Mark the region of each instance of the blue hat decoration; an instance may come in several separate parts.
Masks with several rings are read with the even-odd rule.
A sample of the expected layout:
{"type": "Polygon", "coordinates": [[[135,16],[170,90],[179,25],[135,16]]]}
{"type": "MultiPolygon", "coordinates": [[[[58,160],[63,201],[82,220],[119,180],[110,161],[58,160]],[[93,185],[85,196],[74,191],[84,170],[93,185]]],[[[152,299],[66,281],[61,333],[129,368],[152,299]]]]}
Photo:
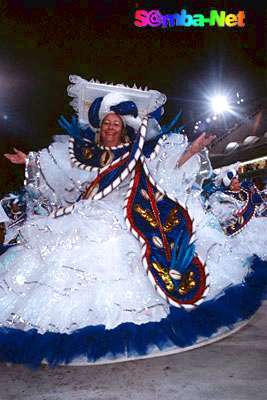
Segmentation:
{"type": "Polygon", "coordinates": [[[88,111],[88,115],[89,123],[95,128],[99,128],[100,124],[99,111],[102,103],[103,97],[97,97],[92,103],[88,111]]]}
{"type": "Polygon", "coordinates": [[[235,176],[236,178],[237,172],[236,170],[231,170],[229,171],[225,174],[225,175],[222,180],[224,185],[224,186],[229,187],[231,183],[231,181],[235,176]]]}

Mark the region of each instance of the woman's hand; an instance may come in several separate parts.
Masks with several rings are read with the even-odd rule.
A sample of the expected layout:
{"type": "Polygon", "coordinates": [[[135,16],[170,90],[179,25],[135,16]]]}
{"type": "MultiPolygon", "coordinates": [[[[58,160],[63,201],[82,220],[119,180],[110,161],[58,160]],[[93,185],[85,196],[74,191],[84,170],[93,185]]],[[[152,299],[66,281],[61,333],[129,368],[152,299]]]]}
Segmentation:
{"type": "Polygon", "coordinates": [[[25,164],[27,156],[24,152],[21,151],[14,148],[14,152],[13,154],[7,153],[3,155],[8,159],[8,160],[14,164],[25,164]]]}
{"type": "Polygon", "coordinates": [[[216,135],[206,135],[206,133],[204,132],[193,142],[190,148],[191,154],[193,155],[198,153],[202,150],[207,146],[215,139],[216,135]]]}

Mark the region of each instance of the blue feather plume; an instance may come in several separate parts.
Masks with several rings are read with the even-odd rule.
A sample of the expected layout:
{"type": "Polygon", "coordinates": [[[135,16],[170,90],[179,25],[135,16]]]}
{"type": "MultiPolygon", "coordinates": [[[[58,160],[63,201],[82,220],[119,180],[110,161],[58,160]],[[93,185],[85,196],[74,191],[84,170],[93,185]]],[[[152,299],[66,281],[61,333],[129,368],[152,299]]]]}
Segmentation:
{"type": "Polygon", "coordinates": [[[194,243],[190,243],[190,237],[188,233],[189,232],[183,231],[181,230],[176,238],[172,254],[170,268],[179,271],[180,273],[184,273],[187,268],[191,263],[195,253],[195,248],[194,243]]]}
{"type": "Polygon", "coordinates": [[[91,129],[88,126],[86,129],[82,129],[80,125],[76,116],[72,116],[71,122],[68,122],[66,118],[64,116],[60,116],[58,120],[59,126],[67,132],[67,134],[74,138],[76,140],[81,141],[83,142],[88,140],[90,141],[94,141],[95,139],[95,132],[91,129]]]}
{"type": "Polygon", "coordinates": [[[157,120],[158,123],[162,117],[164,113],[164,108],[161,106],[159,107],[154,111],[148,114],[149,116],[149,117],[153,118],[157,120]]]}
{"type": "Polygon", "coordinates": [[[179,119],[181,115],[181,111],[179,111],[176,115],[168,124],[164,125],[161,127],[164,134],[167,134],[171,132],[179,133],[183,127],[178,127],[176,126],[179,119]],[[178,132],[177,130],[178,128],[178,132]]]}

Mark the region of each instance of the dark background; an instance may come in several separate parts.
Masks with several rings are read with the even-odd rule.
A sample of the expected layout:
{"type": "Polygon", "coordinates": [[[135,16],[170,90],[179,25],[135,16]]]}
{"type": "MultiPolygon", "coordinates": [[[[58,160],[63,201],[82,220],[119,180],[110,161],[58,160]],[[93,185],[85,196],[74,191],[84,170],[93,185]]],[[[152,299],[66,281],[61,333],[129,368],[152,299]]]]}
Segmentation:
{"type": "MultiPolygon", "coordinates": [[[[69,74],[76,74],[88,79],[93,77],[101,81],[142,85],[164,92],[168,98],[165,121],[182,108],[183,112],[182,122],[188,124],[202,113],[205,106],[204,95],[217,87],[235,89],[241,92],[247,105],[265,100],[266,93],[266,40],[265,29],[267,18],[267,13],[262,1],[154,1],[99,0],[95,1],[0,1],[0,118],[1,152],[12,151],[13,145],[26,151],[41,149],[49,144],[53,134],[61,132],[57,124],[57,119],[60,114],[70,117],[73,113],[66,91],[69,74]],[[213,27],[195,28],[177,27],[165,29],[159,28],[138,28],[134,26],[134,14],[136,9],[159,9],[163,14],[179,12],[184,7],[188,12],[208,14],[210,9],[224,10],[228,13],[242,10],[246,12],[246,26],[242,28],[223,28],[213,27]]],[[[20,187],[23,181],[23,167],[12,165],[1,156],[0,193],[20,187]]]]}

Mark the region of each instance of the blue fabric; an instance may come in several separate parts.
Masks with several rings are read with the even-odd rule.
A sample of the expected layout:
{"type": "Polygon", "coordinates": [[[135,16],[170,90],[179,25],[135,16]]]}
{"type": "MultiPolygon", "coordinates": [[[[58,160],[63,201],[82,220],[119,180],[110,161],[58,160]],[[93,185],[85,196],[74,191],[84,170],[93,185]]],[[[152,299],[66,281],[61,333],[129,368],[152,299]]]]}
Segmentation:
{"type": "Polygon", "coordinates": [[[0,255],[4,254],[9,248],[14,246],[14,244],[6,244],[0,243],[0,255]]]}
{"type": "Polygon", "coordinates": [[[110,110],[120,115],[131,115],[136,118],[138,115],[138,110],[136,104],[132,101],[124,101],[110,107],[110,110]]]}
{"type": "Polygon", "coordinates": [[[156,202],[155,197],[157,190],[148,180],[146,175],[140,163],[134,179],[133,188],[127,204],[127,216],[132,228],[140,232],[148,247],[146,258],[147,267],[157,285],[168,299],[170,299],[178,305],[188,303],[193,304],[201,298],[206,286],[205,272],[203,264],[194,252],[194,246],[190,245],[189,242],[192,235],[192,226],[190,218],[186,210],[179,204],[164,194],[160,201],[156,202]],[[153,210],[152,201],[154,198],[154,207],[156,207],[160,223],[149,223],[140,210],[141,209],[150,215],[155,215],[153,210]],[[181,274],[181,280],[174,279],[169,281],[168,272],[172,269],[181,274]],[[160,247],[154,242],[156,236],[160,240],[162,245],[160,247]],[[150,194],[150,200],[144,198],[142,191],[150,194]],[[177,242],[177,248],[171,249],[170,244],[177,242]],[[164,248],[164,236],[168,245],[164,248]],[[190,279],[193,286],[189,285],[190,279]],[[161,228],[164,235],[161,234],[161,228]]]}
{"type": "Polygon", "coordinates": [[[159,122],[162,117],[164,113],[164,108],[161,106],[159,107],[154,111],[148,114],[148,116],[155,119],[159,122]]]}
{"type": "Polygon", "coordinates": [[[214,300],[206,301],[190,312],[171,306],[169,315],[164,319],[158,322],[151,322],[140,325],[129,323],[122,324],[113,329],[107,329],[102,325],[90,326],[77,330],[70,334],[64,334],[49,332],[40,335],[34,328],[27,331],[6,327],[0,328],[0,360],[10,362],[21,363],[34,367],[38,367],[44,358],[52,366],[62,363],[70,363],[75,357],[82,356],[87,357],[88,361],[93,362],[109,353],[117,357],[124,356],[127,351],[128,356],[144,355],[148,354],[150,345],[154,345],[162,350],[174,345],[185,348],[194,344],[200,336],[208,338],[215,333],[222,327],[227,326],[231,328],[236,323],[251,317],[259,307],[266,296],[267,284],[267,262],[255,256],[251,260],[251,271],[247,276],[243,283],[227,288],[223,294],[214,300]]]}
{"type": "Polygon", "coordinates": [[[149,158],[151,154],[154,150],[159,140],[163,135],[163,133],[161,133],[154,138],[150,140],[145,142],[143,149],[143,153],[147,159],[148,158],[149,158]]]}
{"type": "Polygon", "coordinates": [[[100,126],[99,112],[103,97],[97,97],[92,103],[89,109],[88,114],[88,118],[91,125],[95,128],[99,128],[100,126]]]}
{"type": "Polygon", "coordinates": [[[234,176],[234,175],[232,171],[228,171],[230,172],[227,172],[227,177],[231,180],[234,176]]]}
{"type": "MultiPolygon", "coordinates": [[[[93,142],[91,143],[87,143],[75,140],[74,143],[74,148],[73,146],[75,156],[78,161],[85,165],[101,168],[102,166],[100,161],[102,156],[105,151],[105,150],[100,147],[93,142]],[[90,150],[91,152],[91,157],[88,159],[85,152],[86,150],[90,150]]],[[[125,154],[128,150],[129,152],[129,147],[123,147],[121,148],[113,149],[112,152],[114,156],[114,161],[125,154]]]]}

